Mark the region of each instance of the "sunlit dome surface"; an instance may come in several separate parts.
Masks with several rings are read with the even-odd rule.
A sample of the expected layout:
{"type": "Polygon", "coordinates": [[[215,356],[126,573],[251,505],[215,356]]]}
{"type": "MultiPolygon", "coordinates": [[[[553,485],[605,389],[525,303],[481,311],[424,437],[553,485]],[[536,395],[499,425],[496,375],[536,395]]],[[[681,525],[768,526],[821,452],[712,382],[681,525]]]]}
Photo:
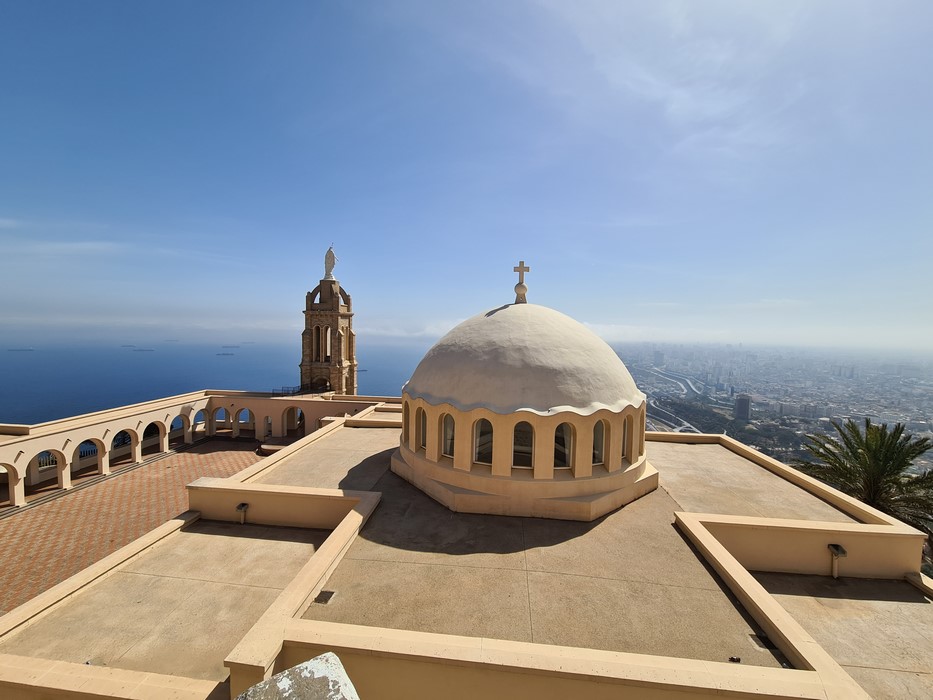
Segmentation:
{"type": "Polygon", "coordinates": [[[639,406],[646,400],[617,354],[599,337],[577,321],[550,308],[531,304],[519,303],[501,307],[472,317],[455,327],[428,351],[403,389],[411,398],[421,398],[433,405],[446,403],[465,411],[483,407],[501,415],[526,410],[541,414],[568,410],[587,415],[601,409],[619,410],[629,405],[639,406]]]}

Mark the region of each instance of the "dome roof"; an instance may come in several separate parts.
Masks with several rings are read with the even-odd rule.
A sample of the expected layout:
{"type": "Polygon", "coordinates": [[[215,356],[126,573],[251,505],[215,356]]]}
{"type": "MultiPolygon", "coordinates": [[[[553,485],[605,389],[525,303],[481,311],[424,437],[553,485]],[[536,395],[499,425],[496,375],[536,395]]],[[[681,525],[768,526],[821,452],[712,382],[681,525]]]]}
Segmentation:
{"type": "Polygon", "coordinates": [[[619,410],[628,405],[642,405],[645,397],[616,353],[599,337],[580,323],[551,308],[517,302],[474,316],[455,327],[428,351],[403,389],[411,398],[421,398],[433,405],[446,403],[465,411],[483,407],[502,415],[525,409],[540,414],[570,410],[580,414],[590,414],[601,409],[619,410]]]}

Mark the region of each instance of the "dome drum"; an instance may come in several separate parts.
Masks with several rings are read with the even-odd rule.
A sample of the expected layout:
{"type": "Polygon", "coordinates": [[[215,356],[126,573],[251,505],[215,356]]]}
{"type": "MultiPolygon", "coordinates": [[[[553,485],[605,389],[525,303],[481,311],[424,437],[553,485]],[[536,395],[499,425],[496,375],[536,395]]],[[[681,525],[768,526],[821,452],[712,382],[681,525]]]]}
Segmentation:
{"type": "Polygon", "coordinates": [[[563,470],[578,478],[593,476],[594,472],[607,474],[629,467],[644,456],[644,431],[637,428],[644,423],[645,407],[630,407],[617,413],[603,409],[585,417],[568,411],[542,416],[527,412],[517,412],[503,416],[484,409],[462,411],[448,404],[433,406],[421,399],[413,399],[403,393],[403,433],[399,442],[414,454],[434,463],[460,470],[481,473],[484,466],[491,476],[514,476],[531,473],[535,479],[550,479],[563,470]],[[554,464],[558,452],[564,459],[554,464]],[[479,421],[486,421],[489,426],[480,426],[479,421]]]}
{"type": "Polygon", "coordinates": [[[643,420],[643,407],[614,414],[604,410],[580,420],[580,416],[565,412],[547,416],[520,413],[501,416],[482,409],[464,412],[447,405],[436,407],[404,395],[403,400],[404,431],[399,450],[392,458],[392,470],[449,508],[457,511],[581,520],[590,521],[654,489],[658,473],[645,461],[644,443],[635,427],[639,419],[643,420]],[[490,463],[476,460],[485,458],[483,445],[476,444],[479,421],[487,421],[491,427],[490,463]],[[555,467],[555,452],[566,448],[563,435],[557,435],[560,426],[572,425],[567,467],[555,467]],[[515,436],[519,424],[530,426],[531,446],[516,445],[515,436]]]}

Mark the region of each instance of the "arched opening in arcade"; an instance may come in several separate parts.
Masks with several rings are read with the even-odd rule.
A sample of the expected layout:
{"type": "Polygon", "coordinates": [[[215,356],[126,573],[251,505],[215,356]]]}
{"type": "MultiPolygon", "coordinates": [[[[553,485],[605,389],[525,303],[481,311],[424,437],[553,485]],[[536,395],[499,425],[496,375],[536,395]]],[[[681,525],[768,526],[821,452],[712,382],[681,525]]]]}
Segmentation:
{"type": "Polygon", "coordinates": [[[189,422],[187,417],[182,415],[178,415],[170,423],[168,438],[168,446],[169,450],[181,448],[185,443],[185,437],[189,422]]]}
{"type": "Polygon", "coordinates": [[[11,465],[0,464],[0,509],[12,506],[17,505],[14,492],[16,481],[16,474],[11,465]]]}
{"type": "Polygon", "coordinates": [[[111,442],[110,453],[110,464],[111,470],[127,466],[136,462],[138,457],[137,455],[139,439],[135,432],[129,429],[125,429],[118,432],[113,438],[111,442]]]}
{"type": "Polygon", "coordinates": [[[196,441],[208,436],[207,415],[204,410],[199,410],[194,416],[191,423],[192,441],[196,441]]]}
{"type": "Polygon", "coordinates": [[[105,473],[106,448],[102,442],[96,439],[83,440],[75,449],[71,459],[72,480],[105,473]]]}
{"type": "Polygon", "coordinates": [[[70,488],[71,484],[69,466],[64,454],[57,450],[46,450],[40,452],[31,459],[28,464],[25,484],[27,497],[41,496],[60,488],[70,488]]]}
{"type": "Polygon", "coordinates": [[[166,451],[167,444],[165,446],[166,431],[165,427],[161,422],[153,421],[144,428],[141,453],[143,457],[159,454],[166,451]]]}
{"type": "Polygon", "coordinates": [[[305,436],[305,417],[303,411],[297,407],[288,407],[283,414],[283,433],[286,437],[296,439],[305,436]]]}
{"type": "Polygon", "coordinates": [[[251,438],[255,437],[255,415],[249,408],[243,408],[238,411],[236,415],[236,425],[237,429],[236,434],[240,437],[244,437],[251,438]]]}
{"type": "Polygon", "coordinates": [[[212,415],[212,419],[214,427],[214,434],[219,435],[228,436],[232,435],[232,416],[229,411],[222,407],[218,407],[213,410],[212,415]]]}

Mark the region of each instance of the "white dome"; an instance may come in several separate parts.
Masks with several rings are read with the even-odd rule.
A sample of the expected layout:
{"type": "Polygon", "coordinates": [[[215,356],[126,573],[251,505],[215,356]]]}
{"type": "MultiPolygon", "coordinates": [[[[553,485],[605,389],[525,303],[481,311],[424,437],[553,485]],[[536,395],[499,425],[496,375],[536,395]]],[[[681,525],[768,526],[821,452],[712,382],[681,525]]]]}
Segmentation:
{"type": "Polygon", "coordinates": [[[580,323],[553,309],[533,304],[518,303],[501,307],[472,317],[455,327],[428,351],[402,390],[412,398],[421,398],[433,406],[446,403],[464,411],[483,407],[501,415],[523,410],[544,414],[569,410],[586,415],[601,409],[617,411],[629,405],[638,406],[646,400],[617,354],[599,337],[580,323]]]}

